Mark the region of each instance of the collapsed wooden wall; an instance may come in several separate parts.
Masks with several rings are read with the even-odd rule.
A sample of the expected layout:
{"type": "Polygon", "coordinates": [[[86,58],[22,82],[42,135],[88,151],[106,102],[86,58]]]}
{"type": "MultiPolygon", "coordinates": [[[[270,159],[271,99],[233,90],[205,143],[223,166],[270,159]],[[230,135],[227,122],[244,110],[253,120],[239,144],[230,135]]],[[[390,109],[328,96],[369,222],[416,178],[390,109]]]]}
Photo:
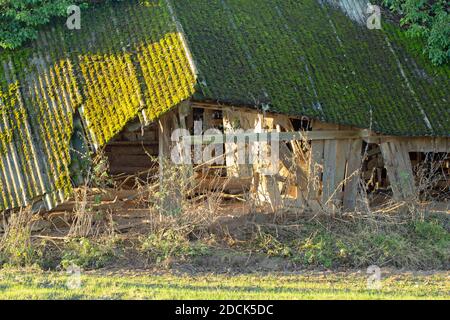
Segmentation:
{"type": "MultiPolygon", "coordinates": [[[[356,130],[312,121],[306,118],[289,118],[283,115],[267,114],[248,109],[196,104],[186,116],[191,125],[182,122],[178,111],[172,111],[159,120],[159,151],[160,160],[168,159],[174,143],[170,141],[170,135],[175,128],[189,128],[192,135],[194,134],[195,126],[201,124],[200,132],[214,128],[227,135],[236,134],[237,130],[252,130],[257,133],[268,132],[286,133],[305,132],[305,137],[294,137],[279,142],[279,170],[274,174],[266,174],[257,166],[261,164],[240,163],[238,158],[242,156],[238,144],[234,142],[223,142],[224,162],[222,167],[217,165],[211,166],[214,172],[222,168],[222,176],[234,181],[241,180],[243,185],[260,201],[269,203],[274,209],[285,206],[301,207],[306,206],[322,206],[354,208],[356,203],[357,184],[362,160],[362,139],[356,130]],[[314,136],[307,137],[306,132],[315,132],[314,136]]],[[[245,143],[246,157],[255,142],[245,143]]]]}
{"type": "MultiPolygon", "coordinates": [[[[182,143],[178,145],[170,138],[174,129],[186,129],[195,141],[195,137],[209,129],[216,129],[220,134],[245,137],[238,130],[251,130],[256,133],[269,132],[278,132],[282,137],[278,147],[279,157],[279,168],[275,174],[266,174],[259,163],[238,163],[243,154],[239,148],[242,144],[223,140],[222,146],[225,153],[223,164],[202,164],[197,155],[209,146],[203,142],[194,143],[190,154],[181,153],[184,157],[192,159],[185,166],[203,188],[208,175],[218,176],[232,185],[235,190],[250,193],[256,200],[270,204],[274,210],[281,207],[303,207],[354,210],[358,203],[358,193],[378,189],[391,189],[394,199],[400,201],[410,200],[417,195],[415,172],[414,166],[419,162],[414,157],[414,153],[446,153],[450,151],[450,139],[438,138],[409,138],[389,137],[375,134],[366,130],[325,123],[304,118],[266,113],[251,109],[237,108],[200,103],[192,104],[186,102],[162,116],[156,124],[142,131],[144,135],[139,136],[136,131],[126,132],[108,146],[114,163],[125,168],[117,171],[125,171],[127,163],[121,163],[120,158],[129,163],[132,157],[136,168],[142,169],[150,163],[142,157],[158,155],[160,166],[160,183],[164,183],[164,164],[170,163],[172,147],[182,147],[182,143]],[[147,151],[138,155],[132,153],[145,146],[147,151]],[[367,186],[376,181],[373,188],[367,186]],[[120,148],[119,156],[114,154],[120,148]]],[[[256,143],[246,139],[244,156],[248,157],[248,153],[256,143]]],[[[447,179],[443,184],[449,184],[447,179]]]]}

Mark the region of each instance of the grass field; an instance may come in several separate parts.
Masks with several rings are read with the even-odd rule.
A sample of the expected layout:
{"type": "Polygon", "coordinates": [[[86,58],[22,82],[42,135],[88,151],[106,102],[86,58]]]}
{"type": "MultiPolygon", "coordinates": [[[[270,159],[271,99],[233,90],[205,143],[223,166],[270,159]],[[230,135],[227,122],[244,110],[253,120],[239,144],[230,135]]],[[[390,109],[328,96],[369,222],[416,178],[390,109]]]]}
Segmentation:
{"type": "Polygon", "coordinates": [[[153,275],[149,273],[128,272],[116,273],[90,273],[81,275],[81,287],[76,289],[68,289],[70,276],[63,273],[25,272],[2,270],[0,274],[0,299],[7,299],[450,299],[450,274],[442,272],[429,275],[424,275],[409,273],[392,274],[382,276],[380,290],[367,290],[367,275],[363,273],[308,273],[300,275],[244,275],[232,276],[226,275],[176,276],[171,274],[153,275]]]}

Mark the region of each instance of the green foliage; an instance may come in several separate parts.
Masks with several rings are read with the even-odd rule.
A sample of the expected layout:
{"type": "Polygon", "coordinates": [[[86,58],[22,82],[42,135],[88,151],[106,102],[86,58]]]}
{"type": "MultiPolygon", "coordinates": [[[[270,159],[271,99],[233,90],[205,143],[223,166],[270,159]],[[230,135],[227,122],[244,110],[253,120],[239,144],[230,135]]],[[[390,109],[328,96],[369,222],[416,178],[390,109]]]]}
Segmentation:
{"type": "Polygon", "coordinates": [[[278,231],[276,235],[269,230],[263,230],[258,234],[248,248],[270,256],[282,257],[304,266],[332,268],[341,267],[361,268],[373,265],[415,269],[433,269],[448,268],[450,261],[450,233],[444,228],[445,220],[432,219],[425,221],[412,221],[408,219],[405,223],[383,223],[371,225],[364,221],[357,221],[350,223],[342,223],[335,221],[326,223],[319,221],[302,223],[302,230],[296,233],[290,233],[286,236],[280,236],[278,231]]]}
{"type": "Polygon", "coordinates": [[[420,239],[434,243],[437,243],[441,241],[446,242],[450,242],[450,234],[438,220],[434,220],[432,221],[417,221],[413,223],[414,230],[416,234],[420,239]]]}
{"type": "Polygon", "coordinates": [[[435,0],[431,1],[417,0],[382,0],[383,4],[387,6],[393,11],[401,15],[400,25],[407,27],[407,34],[412,38],[425,39],[424,53],[426,53],[433,64],[440,65],[448,63],[450,56],[450,17],[448,14],[448,0],[435,0]]]}
{"type": "Polygon", "coordinates": [[[273,256],[290,257],[292,256],[292,249],[287,245],[283,243],[276,239],[272,234],[268,233],[260,233],[256,239],[256,246],[263,252],[269,256],[273,256]]]}
{"type": "Polygon", "coordinates": [[[168,230],[162,230],[148,236],[148,238],[143,241],[141,249],[150,259],[157,263],[163,262],[171,258],[179,258],[184,259],[184,258],[200,256],[208,254],[209,250],[208,246],[199,242],[191,242],[182,234],[176,231],[170,229],[168,230]]]}
{"type": "Polygon", "coordinates": [[[85,238],[70,240],[66,245],[62,255],[61,266],[66,269],[73,264],[85,269],[95,269],[103,267],[113,258],[113,251],[110,245],[97,243],[85,238]]]}
{"type": "Polygon", "coordinates": [[[0,0],[0,47],[7,49],[14,49],[20,47],[25,41],[37,38],[39,27],[48,23],[52,17],[59,17],[67,15],[67,9],[70,5],[77,4],[84,4],[88,1],[78,0],[0,0]]]}

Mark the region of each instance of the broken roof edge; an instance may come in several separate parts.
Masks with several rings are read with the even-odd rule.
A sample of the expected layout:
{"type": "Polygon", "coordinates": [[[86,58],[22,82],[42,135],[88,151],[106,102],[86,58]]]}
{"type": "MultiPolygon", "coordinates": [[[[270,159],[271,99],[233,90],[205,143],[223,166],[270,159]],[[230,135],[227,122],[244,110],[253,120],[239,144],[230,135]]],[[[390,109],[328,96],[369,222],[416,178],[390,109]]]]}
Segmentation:
{"type": "Polygon", "coordinates": [[[283,112],[267,109],[262,105],[257,105],[253,104],[232,102],[224,100],[206,99],[193,98],[189,100],[191,104],[200,106],[203,105],[211,107],[217,107],[217,111],[223,108],[229,108],[246,109],[250,111],[257,112],[281,115],[283,115],[294,118],[307,118],[311,120],[314,120],[329,124],[340,125],[357,130],[366,130],[380,136],[391,136],[407,138],[409,137],[414,138],[420,137],[429,138],[450,138],[450,131],[447,135],[433,134],[426,135],[422,134],[400,134],[394,131],[388,132],[386,130],[382,131],[370,126],[358,126],[353,123],[344,121],[334,122],[336,121],[330,121],[324,118],[319,117],[302,113],[288,112],[283,112]]]}

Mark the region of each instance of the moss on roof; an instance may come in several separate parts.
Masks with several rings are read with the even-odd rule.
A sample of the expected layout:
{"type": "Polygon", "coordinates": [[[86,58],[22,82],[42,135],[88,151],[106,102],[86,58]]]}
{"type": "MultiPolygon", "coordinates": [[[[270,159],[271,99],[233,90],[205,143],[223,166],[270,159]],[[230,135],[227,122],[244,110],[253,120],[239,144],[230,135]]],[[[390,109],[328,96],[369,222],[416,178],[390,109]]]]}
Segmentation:
{"type": "Polygon", "coordinates": [[[0,52],[0,210],[29,204],[42,197],[49,208],[64,200],[72,190],[70,175],[70,142],[73,131],[73,115],[77,110],[81,111],[88,135],[96,148],[103,146],[131,120],[141,115],[150,122],[194,93],[195,78],[183,48],[179,32],[164,0],[128,1],[98,5],[82,13],[82,29],[70,31],[65,26],[65,20],[58,20],[40,32],[38,40],[19,50],[0,52]]]}
{"type": "Polygon", "coordinates": [[[318,118],[324,121],[372,129],[385,134],[420,136],[450,136],[449,79],[449,67],[433,68],[418,56],[409,40],[405,41],[402,31],[386,22],[383,30],[370,30],[348,18],[342,11],[316,0],[258,0],[254,1],[240,0],[173,0],[177,15],[186,33],[188,42],[199,71],[199,93],[196,99],[217,100],[224,103],[262,106],[266,104],[272,111],[296,115],[305,115],[318,118]]]}
{"type": "Polygon", "coordinates": [[[383,31],[368,29],[349,19],[344,13],[317,0],[171,0],[176,18],[167,5],[168,0],[140,0],[98,5],[82,13],[82,30],[68,31],[63,20],[58,20],[40,32],[38,40],[19,50],[0,52],[0,209],[23,206],[43,197],[48,208],[65,199],[72,190],[69,166],[74,114],[79,110],[89,138],[97,148],[104,145],[132,119],[139,116],[150,122],[195,93],[195,99],[217,101],[237,105],[265,107],[274,112],[315,117],[325,121],[372,129],[386,134],[450,136],[449,67],[435,68],[427,64],[418,53],[418,46],[405,38],[403,32],[386,23],[383,31]],[[175,19],[183,28],[199,74],[195,75],[175,19]]]}

